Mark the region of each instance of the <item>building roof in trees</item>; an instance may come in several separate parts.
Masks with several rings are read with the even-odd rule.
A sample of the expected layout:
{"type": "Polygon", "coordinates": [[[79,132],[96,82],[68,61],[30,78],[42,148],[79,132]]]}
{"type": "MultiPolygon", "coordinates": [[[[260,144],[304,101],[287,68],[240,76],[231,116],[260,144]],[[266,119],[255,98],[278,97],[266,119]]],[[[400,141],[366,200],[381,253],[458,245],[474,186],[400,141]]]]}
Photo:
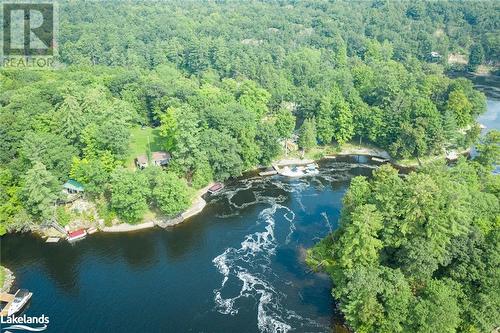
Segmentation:
{"type": "Polygon", "coordinates": [[[157,152],[153,152],[152,155],[152,160],[154,161],[169,160],[171,157],[169,153],[164,151],[159,151],[157,152]]]}
{"type": "Polygon", "coordinates": [[[85,191],[83,185],[75,180],[71,179],[70,179],[65,183],[63,184],[63,188],[79,192],[85,191]]]}
{"type": "Polygon", "coordinates": [[[138,165],[147,165],[148,163],[148,159],[146,155],[140,155],[136,157],[136,160],[138,165]]]}

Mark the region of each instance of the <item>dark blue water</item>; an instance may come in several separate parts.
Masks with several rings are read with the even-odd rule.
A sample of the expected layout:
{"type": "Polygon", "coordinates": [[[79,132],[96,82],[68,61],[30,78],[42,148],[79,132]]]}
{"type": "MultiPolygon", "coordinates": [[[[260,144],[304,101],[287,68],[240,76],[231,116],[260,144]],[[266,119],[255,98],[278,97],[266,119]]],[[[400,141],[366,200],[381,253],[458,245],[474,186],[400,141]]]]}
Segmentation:
{"type": "Polygon", "coordinates": [[[370,175],[374,165],[368,165],[366,159],[347,158],[342,161],[323,163],[318,177],[292,180],[279,177],[264,178],[248,176],[229,184],[223,192],[211,199],[203,212],[185,223],[169,230],[157,229],[128,234],[95,234],[73,245],[63,242],[50,245],[31,235],[8,235],[1,238],[2,264],[13,270],[16,276],[16,287],[26,288],[33,292],[32,300],[25,312],[29,316],[49,316],[48,332],[318,332],[329,332],[335,320],[330,281],[326,275],[310,273],[304,262],[305,250],[335,228],[341,207],[341,200],[352,176],[360,174],[370,175]]]}

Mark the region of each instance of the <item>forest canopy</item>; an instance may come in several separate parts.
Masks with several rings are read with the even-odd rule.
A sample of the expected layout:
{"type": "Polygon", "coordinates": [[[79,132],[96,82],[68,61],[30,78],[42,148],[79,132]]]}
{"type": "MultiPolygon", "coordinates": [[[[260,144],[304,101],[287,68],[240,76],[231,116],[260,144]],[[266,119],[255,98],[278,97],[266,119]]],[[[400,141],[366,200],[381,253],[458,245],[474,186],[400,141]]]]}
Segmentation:
{"type": "MultiPolygon", "coordinates": [[[[374,171],[371,181],[362,176],[354,178],[344,198],[339,228],[309,251],[307,260],[311,267],[328,272],[334,283],[332,293],[339,303],[348,325],[356,332],[493,332],[500,321],[500,254],[499,239],[500,233],[499,178],[491,173],[489,161],[482,165],[476,162],[468,162],[462,159],[451,168],[443,164],[430,166],[403,177],[394,168],[387,164],[374,171]]],[[[485,154],[498,161],[498,141],[495,142],[495,152],[485,154]]]]}
{"type": "Polygon", "coordinates": [[[61,185],[71,178],[83,184],[86,198],[97,203],[103,215],[136,224],[150,209],[172,217],[189,206],[193,192],[215,180],[224,180],[260,165],[268,165],[283,153],[283,143],[298,138],[299,147],[307,150],[319,144],[338,146],[353,140],[370,143],[385,149],[395,158],[409,158],[441,153],[445,149],[471,146],[480,132],[474,119],[485,110],[485,97],[466,79],[451,79],[445,75],[449,53],[471,55],[472,66],[498,63],[498,3],[493,1],[473,2],[398,2],[377,0],[352,2],[295,1],[209,2],[188,1],[154,2],[100,2],[62,1],[60,7],[59,68],[39,71],[4,68],[0,69],[0,231],[28,229],[57,218],[56,205],[61,202],[61,185]],[[133,161],[138,132],[150,147],[142,153],[150,158],[153,146],[171,155],[168,167],[161,171],[135,170],[133,161]],[[166,194],[155,191],[155,183],[176,190],[166,194]]]}

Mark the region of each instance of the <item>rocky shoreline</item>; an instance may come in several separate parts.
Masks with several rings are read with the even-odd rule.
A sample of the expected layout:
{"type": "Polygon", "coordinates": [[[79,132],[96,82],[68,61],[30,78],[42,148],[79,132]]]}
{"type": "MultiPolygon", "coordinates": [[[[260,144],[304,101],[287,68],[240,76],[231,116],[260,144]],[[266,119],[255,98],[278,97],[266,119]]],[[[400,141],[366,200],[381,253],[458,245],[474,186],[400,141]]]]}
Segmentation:
{"type": "MultiPolygon", "coordinates": [[[[119,223],[109,226],[105,226],[102,219],[91,225],[73,225],[73,229],[93,227],[102,232],[110,233],[133,232],[153,228],[157,226],[163,228],[171,227],[182,223],[191,217],[196,215],[201,212],[206,205],[206,202],[203,197],[214,183],[212,183],[197,191],[192,204],[186,211],[173,218],[164,218],[156,217],[138,224],[119,223]]],[[[284,159],[273,162],[273,165],[307,164],[319,161],[323,159],[335,158],[335,156],[358,155],[362,155],[380,158],[389,161],[395,165],[401,167],[415,167],[419,164],[415,161],[398,161],[393,159],[387,151],[375,147],[347,145],[340,151],[314,159],[308,159],[292,158],[284,159]]],[[[40,233],[42,237],[58,237],[63,238],[67,236],[54,228],[47,228],[43,230],[37,230],[36,232],[40,233]]],[[[434,156],[433,160],[440,158],[442,156],[434,156]]]]}
{"type": "Polygon", "coordinates": [[[14,283],[15,279],[15,277],[12,271],[11,272],[8,268],[1,266],[0,268],[4,270],[5,274],[3,286],[1,286],[0,291],[0,292],[5,293],[9,293],[14,283]]]}
{"type": "Polygon", "coordinates": [[[198,190],[193,201],[191,205],[187,210],[180,214],[176,217],[168,219],[155,219],[138,224],[134,225],[123,223],[107,227],[102,228],[100,231],[111,233],[125,232],[129,232],[147,229],[157,226],[164,228],[171,227],[178,224],[183,222],[189,218],[196,215],[201,212],[206,205],[206,201],[202,197],[207,193],[209,188],[215,184],[211,183],[200,190],[198,190]]]}

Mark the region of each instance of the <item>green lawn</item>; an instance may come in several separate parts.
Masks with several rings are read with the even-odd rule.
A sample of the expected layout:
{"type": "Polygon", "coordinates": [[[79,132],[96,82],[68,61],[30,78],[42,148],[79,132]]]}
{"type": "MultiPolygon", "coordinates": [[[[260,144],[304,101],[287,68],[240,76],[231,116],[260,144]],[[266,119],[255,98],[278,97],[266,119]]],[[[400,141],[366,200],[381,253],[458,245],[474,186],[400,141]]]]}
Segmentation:
{"type": "Polygon", "coordinates": [[[147,127],[141,128],[141,126],[138,126],[131,129],[131,138],[129,148],[129,155],[127,161],[127,166],[134,168],[134,159],[139,155],[147,154],[148,150],[148,141],[151,152],[156,151],[165,150],[161,143],[162,139],[159,133],[159,129],[147,127]]]}

